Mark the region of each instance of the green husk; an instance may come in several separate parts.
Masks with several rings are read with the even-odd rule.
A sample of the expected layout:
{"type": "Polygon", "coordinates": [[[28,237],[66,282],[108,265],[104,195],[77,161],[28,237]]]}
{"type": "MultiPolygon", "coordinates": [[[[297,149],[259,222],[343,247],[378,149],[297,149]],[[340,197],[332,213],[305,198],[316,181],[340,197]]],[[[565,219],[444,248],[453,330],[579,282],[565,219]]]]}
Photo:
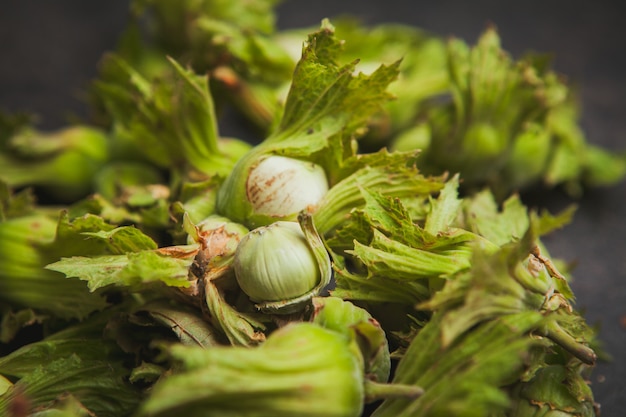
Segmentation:
{"type": "Polygon", "coordinates": [[[362,409],[364,392],[361,360],[351,351],[347,340],[342,335],[309,323],[300,323],[287,326],[273,333],[264,344],[256,348],[216,348],[207,350],[172,346],[166,350],[178,364],[176,371],[156,384],[149,397],[141,406],[138,416],[159,416],[179,412],[191,416],[230,416],[241,415],[272,416],[359,416],[362,409]]]}

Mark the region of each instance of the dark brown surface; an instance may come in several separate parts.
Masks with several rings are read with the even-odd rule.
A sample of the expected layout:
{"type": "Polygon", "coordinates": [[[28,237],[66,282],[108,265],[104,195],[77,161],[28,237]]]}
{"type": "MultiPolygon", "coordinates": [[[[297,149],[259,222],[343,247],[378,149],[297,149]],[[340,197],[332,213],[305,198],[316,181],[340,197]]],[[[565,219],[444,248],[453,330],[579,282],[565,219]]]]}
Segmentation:
{"type": "MultiPolygon", "coordinates": [[[[514,2],[479,0],[475,1],[325,0],[306,2],[293,0],[280,6],[279,26],[286,27],[317,25],[322,18],[344,13],[360,16],[366,22],[399,22],[412,24],[442,35],[455,35],[473,43],[487,23],[493,23],[499,28],[504,48],[517,55],[529,50],[554,53],[556,68],[581,88],[584,110],[582,123],[590,141],[616,151],[626,149],[626,27],[618,2],[558,1],[540,1],[514,2]]],[[[24,0],[16,1],[0,0],[0,109],[33,111],[41,115],[42,127],[53,128],[62,126],[70,113],[84,114],[85,109],[79,98],[81,90],[95,73],[96,63],[102,52],[113,47],[117,36],[124,25],[127,2],[68,0],[24,0]]],[[[602,404],[602,417],[623,416],[626,406],[626,215],[626,182],[612,188],[588,192],[580,202],[574,223],[544,240],[554,256],[578,262],[573,286],[578,298],[577,306],[584,311],[589,322],[598,324],[607,351],[614,357],[612,362],[599,364],[591,381],[597,400],[602,404]]],[[[572,202],[560,193],[536,193],[525,198],[529,204],[547,207],[555,211],[572,202]]]]}

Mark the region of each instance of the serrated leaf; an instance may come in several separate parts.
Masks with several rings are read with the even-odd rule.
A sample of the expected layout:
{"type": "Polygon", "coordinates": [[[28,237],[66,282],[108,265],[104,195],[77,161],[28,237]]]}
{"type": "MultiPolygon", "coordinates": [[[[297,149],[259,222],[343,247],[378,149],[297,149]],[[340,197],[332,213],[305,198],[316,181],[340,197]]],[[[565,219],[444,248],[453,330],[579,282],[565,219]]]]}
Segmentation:
{"type": "Polygon", "coordinates": [[[419,235],[422,229],[418,227],[414,224],[408,211],[399,199],[387,197],[379,193],[374,192],[370,189],[362,188],[361,191],[365,201],[365,206],[363,210],[371,225],[384,233],[388,235],[398,236],[403,243],[409,240],[416,240],[421,238],[419,235]]]}
{"type": "Polygon", "coordinates": [[[431,200],[431,208],[426,220],[424,227],[425,231],[434,236],[442,232],[446,232],[453,224],[458,215],[462,202],[458,195],[459,178],[456,174],[451,180],[447,181],[444,187],[440,192],[436,200],[431,200]]]}
{"type": "Polygon", "coordinates": [[[122,254],[130,252],[138,252],[144,250],[150,250],[158,248],[156,242],[135,227],[127,226],[122,226],[109,231],[87,232],[82,232],[83,235],[104,240],[108,242],[109,250],[113,253],[122,254]]]}
{"type": "MultiPolygon", "coordinates": [[[[354,75],[356,62],[343,66],[337,63],[341,50],[341,41],[335,37],[333,27],[328,21],[324,21],[320,30],[310,35],[295,70],[282,117],[278,127],[264,143],[269,149],[278,148],[290,156],[308,156],[327,147],[329,139],[341,132],[348,135],[364,125],[369,117],[378,110],[391,96],[386,92],[388,84],[396,78],[398,73],[398,63],[388,66],[382,66],[376,71],[368,76],[362,74],[354,75]]],[[[326,170],[332,172],[334,167],[330,166],[326,170]]]]}
{"type": "Polygon", "coordinates": [[[54,253],[58,253],[57,258],[65,255],[80,255],[103,254],[109,254],[109,244],[107,241],[98,239],[90,239],[82,233],[109,231],[115,229],[115,226],[108,223],[100,217],[95,215],[87,214],[83,216],[71,219],[67,211],[62,211],[59,217],[55,239],[52,243],[44,247],[44,250],[54,253]]]}
{"type": "Polygon", "coordinates": [[[554,215],[545,210],[538,214],[533,212],[531,215],[531,220],[532,226],[537,237],[543,236],[570,224],[577,209],[577,205],[571,205],[557,214],[554,215]]]}
{"type": "Polygon", "coordinates": [[[188,278],[189,268],[193,262],[193,258],[176,258],[165,256],[153,251],[144,251],[119,255],[87,257],[78,257],[64,258],[47,266],[46,268],[63,273],[68,277],[77,277],[88,282],[89,289],[93,291],[111,285],[134,288],[142,284],[153,282],[161,282],[169,286],[186,287],[190,285],[188,278]]]}
{"type": "Polygon", "coordinates": [[[121,271],[121,278],[125,280],[132,280],[139,279],[142,283],[160,281],[169,286],[180,287],[188,287],[190,284],[188,280],[189,270],[194,258],[172,258],[167,256],[163,256],[155,252],[143,252],[128,254],[129,263],[127,268],[121,271]]]}
{"type": "Polygon", "coordinates": [[[121,282],[118,276],[123,269],[128,265],[129,261],[127,255],[111,255],[109,256],[85,257],[78,257],[64,258],[45,267],[48,269],[63,273],[69,278],[76,277],[88,282],[89,289],[93,292],[100,288],[115,284],[120,284],[126,286],[131,283],[121,282]]]}
{"type": "Polygon", "coordinates": [[[493,194],[489,190],[485,190],[464,201],[465,221],[465,227],[484,237],[491,242],[499,246],[521,239],[529,228],[529,217],[528,210],[516,194],[508,198],[499,209],[493,194]]]}
{"type": "Polygon", "coordinates": [[[132,223],[137,224],[141,222],[141,216],[137,213],[132,212],[126,207],[115,204],[98,194],[94,194],[71,205],[68,209],[68,218],[71,219],[82,217],[88,214],[98,216],[104,221],[111,224],[125,224],[132,223]]]}

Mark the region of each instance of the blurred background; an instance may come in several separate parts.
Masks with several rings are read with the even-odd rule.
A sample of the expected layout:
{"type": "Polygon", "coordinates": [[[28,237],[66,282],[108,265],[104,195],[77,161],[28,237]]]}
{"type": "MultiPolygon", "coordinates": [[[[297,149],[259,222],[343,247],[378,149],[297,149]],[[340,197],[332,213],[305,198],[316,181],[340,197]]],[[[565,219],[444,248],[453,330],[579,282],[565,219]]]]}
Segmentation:
{"type": "MultiPolygon", "coordinates": [[[[516,57],[530,50],[554,55],[554,69],[566,76],[581,92],[583,107],[582,126],[590,142],[617,152],[626,152],[626,28],[619,2],[593,1],[530,0],[523,2],[488,0],[466,1],[339,0],[282,1],[278,8],[278,25],[279,29],[318,25],[322,18],[346,14],[358,17],[365,23],[396,22],[414,25],[441,36],[455,36],[473,43],[488,24],[498,27],[504,49],[516,57]]],[[[38,114],[41,129],[60,128],[77,117],[86,117],[83,90],[95,75],[98,60],[102,53],[113,48],[126,22],[128,3],[124,1],[38,0],[0,1],[0,111],[26,111],[38,114]]],[[[576,263],[572,285],[577,296],[577,305],[590,323],[598,326],[601,340],[613,360],[599,363],[591,380],[596,399],[600,403],[603,417],[622,416],[626,407],[626,220],[626,182],[614,187],[587,191],[576,203],[579,207],[572,224],[544,239],[553,256],[576,263]]],[[[528,205],[558,211],[575,201],[558,191],[533,192],[522,196],[528,205]]],[[[237,127],[224,125],[220,130],[238,132],[237,127]]]]}

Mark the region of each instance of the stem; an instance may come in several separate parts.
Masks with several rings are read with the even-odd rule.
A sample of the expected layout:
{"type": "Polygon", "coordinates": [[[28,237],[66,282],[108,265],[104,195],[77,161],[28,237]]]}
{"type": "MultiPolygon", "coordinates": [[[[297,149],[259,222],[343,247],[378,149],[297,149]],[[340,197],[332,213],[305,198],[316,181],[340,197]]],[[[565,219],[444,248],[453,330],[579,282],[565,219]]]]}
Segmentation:
{"type": "Polygon", "coordinates": [[[379,383],[369,380],[364,380],[365,396],[365,402],[370,403],[378,400],[390,398],[400,398],[415,399],[420,397],[424,393],[424,389],[418,386],[403,384],[395,384],[379,383]]]}
{"type": "Polygon", "coordinates": [[[244,80],[234,71],[230,67],[222,66],[215,69],[212,74],[213,79],[219,81],[222,86],[227,90],[231,98],[239,109],[258,127],[265,131],[271,124],[274,118],[274,105],[261,94],[253,90],[252,85],[244,80]]]}
{"type": "Polygon", "coordinates": [[[567,351],[586,364],[591,365],[595,364],[597,356],[593,350],[579,342],[568,333],[554,320],[549,320],[548,322],[540,331],[543,335],[562,347],[567,351]]]}
{"type": "Polygon", "coordinates": [[[330,257],[322,240],[315,227],[311,214],[304,210],[298,214],[298,221],[307,242],[313,252],[319,267],[320,275],[320,282],[315,289],[321,290],[329,284],[332,278],[332,265],[330,257]]]}

